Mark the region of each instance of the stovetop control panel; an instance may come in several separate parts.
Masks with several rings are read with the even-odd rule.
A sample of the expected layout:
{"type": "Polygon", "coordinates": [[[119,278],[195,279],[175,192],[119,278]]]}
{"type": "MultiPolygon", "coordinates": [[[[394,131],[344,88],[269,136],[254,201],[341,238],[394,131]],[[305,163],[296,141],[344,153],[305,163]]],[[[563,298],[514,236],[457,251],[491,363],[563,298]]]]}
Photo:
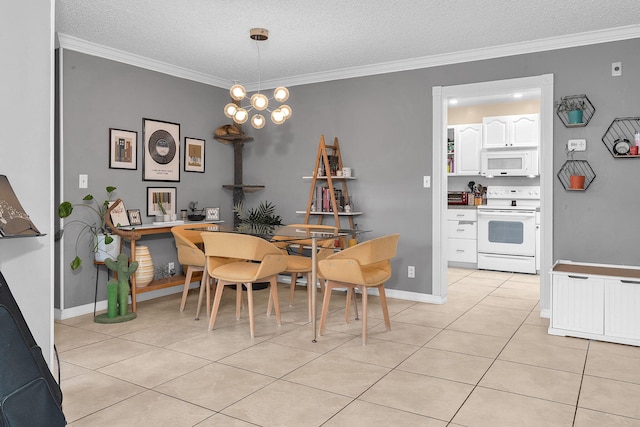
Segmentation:
{"type": "Polygon", "coordinates": [[[540,200],[540,186],[487,186],[487,199],[500,199],[523,200],[540,200]]]}

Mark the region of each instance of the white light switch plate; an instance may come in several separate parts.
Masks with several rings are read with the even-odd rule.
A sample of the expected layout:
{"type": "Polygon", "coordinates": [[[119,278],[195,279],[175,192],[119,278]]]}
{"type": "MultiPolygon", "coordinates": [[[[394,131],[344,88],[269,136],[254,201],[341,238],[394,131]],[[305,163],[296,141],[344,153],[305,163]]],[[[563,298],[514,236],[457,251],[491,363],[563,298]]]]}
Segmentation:
{"type": "Polygon", "coordinates": [[[586,139],[570,139],[572,140],[568,140],[568,148],[569,150],[580,151],[586,151],[586,139]]]}
{"type": "Polygon", "coordinates": [[[80,174],[79,177],[79,188],[88,188],[88,175],[84,174],[80,174]]]}
{"type": "Polygon", "coordinates": [[[429,188],[430,186],[430,176],[424,176],[423,179],[423,184],[424,188],[429,188]]]}

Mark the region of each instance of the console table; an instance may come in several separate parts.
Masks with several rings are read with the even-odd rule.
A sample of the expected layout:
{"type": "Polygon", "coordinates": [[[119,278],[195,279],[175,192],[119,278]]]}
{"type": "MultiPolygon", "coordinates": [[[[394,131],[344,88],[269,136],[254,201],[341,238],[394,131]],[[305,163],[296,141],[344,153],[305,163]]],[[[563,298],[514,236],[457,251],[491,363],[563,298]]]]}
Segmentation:
{"type": "MultiPolygon", "coordinates": [[[[136,287],[136,281],[135,274],[130,277],[131,287],[132,313],[137,311],[137,294],[185,284],[186,287],[190,285],[185,283],[186,277],[183,275],[177,275],[169,278],[153,280],[147,287],[136,287]]],[[[119,230],[126,231],[134,231],[142,237],[146,235],[150,235],[171,233],[171,228],[177,225],[192,224],[196,227],[199,225],[221,223],[225,221],[177,221],[158,224],[145,224],[137,226],[118,227],[119,230]]],[[[136,238],[128,238],[123,236],[123,239],[129,240],[131,253],[130,258],[132,262],[135,261],[135,256],[136,238]]],[[[195,273],[192,278],[199,279],[195,273]]]]}

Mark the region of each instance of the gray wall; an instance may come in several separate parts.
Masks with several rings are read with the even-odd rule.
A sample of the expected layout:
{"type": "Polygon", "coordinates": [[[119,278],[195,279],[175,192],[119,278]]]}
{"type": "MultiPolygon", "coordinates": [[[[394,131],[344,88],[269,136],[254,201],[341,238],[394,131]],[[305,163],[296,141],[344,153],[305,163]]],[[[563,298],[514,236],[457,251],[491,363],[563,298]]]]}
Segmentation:
{"type": "Polygon", "coordinates": [[[53,351],[53,171],[53,136],[52,55],[53,37],[51,1],[27,2],[19,0],[2,1],[0,8],[0,49],[5,57],[0,72],[0,114],[3,131],[1,140],[0,173],[8,177],[15,192],[24,208],[41,232],[48,234],[42,237],[19,239],[0,239],[0,269],[7,280],[14,295],[38,344],[42,348],[46,360],[51,364],[53,351]]]}
{"type": "MultiPolygon", "coordinates": [[[[146,215],[147,187],[177,187],[178,207],[186,209],[190,201],[198,201],[198,207],[220,206],[222,220],[232,220],[231,195],[221,185],[233,183],[233,148],[212,140],[213,130],[224,121],[221,107],[228,99],[226,90],[63,49],[62,53],[63,75],[62,81],[63,99],[63,199],[78,204],[87,193],[102,201],[106,198],[105,187],[109,185],[117,187],[115,195],[123,199],[126,209],[140,209],[145,224],[154,220],[146,215]],[[180,182],[143,181],[142,123],[143,117],[180,124],[181,145],[186,137],[205,139],[205,173],[185,172],[181,153],[180,182]],[[138,170],[109,169],[109,128],[123,129],[138,132],[138,170]],[[89,189],[78,189],[78,174],[89,174],[89,189]]],[[[64,252],[64,309],[94,302],[95,270],[91,254],[86,250],[89,240],[81,242],[83,266],[78,270],[72,272],[68,264],[75,255],[74,250],[78,229],[70,227],[65,233],[64,252]]],[[[149,246],[156,265],[178,261],[170,235],[145,237],[140,243],[149,246]]],[[[99,302],[107,297],[103,282],[98,297],[99,302]]],[[[80,209],[72,214],[73,219],[84,216],[80,209]]],[[[102,271],[101,280],[106,280],[102,271]]]]}
{"type": "MultiPolygon", "coordinates": [[[[365,239],[396,232],[401,234],[398,255],[393,264],[396,273],[388,284],[388,288],[424,293],[431,292],[431,213],[430,190],[422,188],[422,175],[431,175],[432,131],[431,87],[514,78],[554,73],[554,96],[586,93],[597,109],[588,127],[568,129],[554,116],[554,170],[540,172],[555,175],[565,159],[563,146],[568,138],[587,138],[588,151],[575,157],[588,159],[598,176],[587,192],[566,192],[554,177],[554,257],[579,261],[639,265],[634,242],[640,228],[640,221],[635,221],[639,204],[633,197],[633,184],[638,180],[639,160],[613,159],[599,139],[614,117],[640,116],[640,59],[637,55],[640,39],[626,41],[381,75],[291,87],[292,120],[279,127],[269,124],[260,131],[247,130],[256,140],[245,147],[245,183],[267,185],[264,191],[247,195],[249,206],[265,199],[274,202],[286,222],[302,222],[303,216],[294,212],[304,209],[310,185],[300,177],[311,174],[320,134],[324,134],[328,142],[339,137],[344,162],[353,168],[358,179],[348,185],[363,216],[355,220],[359,227],[373,230],[365,239]],[[612,61],[623,61],[623,76],[614,78],[609,75],[612,61]],[[416,265],[416,279],[405,278],[407,265],[416,265]]],[[[156,113],[159,88],[174,94],[161,99],[192,98],[182,92],[197,84],[74,53],[73,58],[78,65],[73,76],[65,75],[65,112],[68,104],[68,86],[75,86],[74,93],[80,103],[75,119],[65,116],[65,129],[81,126],[71,140],[65,135],[65,146],[75,149],[75,144],[102,144],[110,125],[138,131],[141,117],[151,117],[185,124],[186,120],[202,119],[203,135],[208,137],[216,127],[229,121],[220,113],[228,98],[223,90],[209,89],[207,108],[183,112],[179,103],[170,103],[156,113]],[[133,106],[122,107],[116,91],[122,84],[131,93],[133,106]],[[111,82],[110,90],[98,91],[91,86],[111,82]],[[87,107],[98,108],[100,103],[102,114],[95,114],[87,107]],[[78,67],[83,80],[78,84],[78,67]],[[100,117],[109,112],[109,119],[100,117]]],[[[98,181],[118,184],[125,174],[129,187],[124,198],[129,207],[145,194],[140,172],[108,171],[105,153],[96,155],[90,187],[98,181]]],[[[209,161],[211,150],[207,155],[207,178],[195,177],[190,183],[208,194],[218,191],[221,183],[229,182],[231,171],[229,164],[211,172],[209,161]]],[[[231,197],[222,193],[214,201],[223,208],[224,219],[230,220],[231,197]]],[[[65,190],[76,185],[78,170],[69,171],[65,163],[65,190]]],[[[219,146],[216,151],[229,162],[229,147],[219,146]]],[[[88,302],[92,292],[83,292],[84,297],[74,301],[88,302]]],[[[180,182],[178,192],[184,191],[185,182],[180,182]]]]}

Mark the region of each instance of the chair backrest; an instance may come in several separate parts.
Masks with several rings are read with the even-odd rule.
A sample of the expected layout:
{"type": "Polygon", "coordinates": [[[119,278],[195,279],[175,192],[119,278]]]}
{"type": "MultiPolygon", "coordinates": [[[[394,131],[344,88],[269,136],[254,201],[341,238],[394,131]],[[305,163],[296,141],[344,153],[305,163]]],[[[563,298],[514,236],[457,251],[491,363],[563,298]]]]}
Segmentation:
{"type": "Polygon", "coordinates": [[[187,229],[189,228],[193,228],[193,225],[183,225],[172,227],[171,231],[174,237],[178,255],[178,260],[182,265],[205,266],[205,257],[204,252],[196,245],[203,242],[200,232],[187,229]]]}
{"type": "Polygon", "coordinates": [[[363,242],[328,256],[327,259],[356,259],[362,265],[368,265],[392,259],[396,256],[399,233],[380,237],[363,242]]]}
{"type": "Polygon", "coordinates": [[[259,237],[255,236],[236,233],[216,232],[202,232],[201,236],[204,243],[205,251],[205,255],[209,257],[219,257],[232,258],[240,260],[247,260],[262,261],[266,255],[282,255],[281,250],[271,243],[259,237]]]}

